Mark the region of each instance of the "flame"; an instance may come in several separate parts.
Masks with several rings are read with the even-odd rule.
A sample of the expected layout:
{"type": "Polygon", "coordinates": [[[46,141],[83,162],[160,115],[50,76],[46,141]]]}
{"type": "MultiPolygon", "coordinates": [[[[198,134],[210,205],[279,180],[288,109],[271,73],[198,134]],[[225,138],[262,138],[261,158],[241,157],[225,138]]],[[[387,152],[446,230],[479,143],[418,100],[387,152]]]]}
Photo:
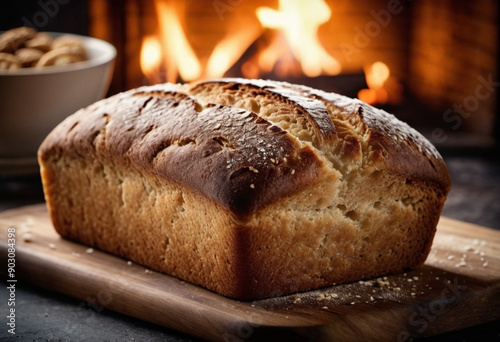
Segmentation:
{"type": "Polygon", "coordinates": [[[161,66],[162,60],[162,49],[161,44],[157,37],[153,36],[147,36],[143,38],[140,56],[140,63],[141,69],[143,73],[149,81],[153,78],[157,77],[161,66]]]}
{"type": "Polygon", "coordinates": [[[144,37],[141,53],[141,68],[148,81],[152,79],[156,82],[160,77],[151,75],[155,72],[160,74],[160,70],[166,70],[166,81],[177,82],[179,77],[188,82],[206,78],[214,78],[223,77],[228,70],[235,65],[254,43],[262,48],[242,63],[241,73],[246,77],[257,78],[260,74],[274,72],[279,78],[292,74],[304,74],[311,77],[327,74],[331,75],[338,74],[341,69],[339,62],[322,47],[318,37],[318,28],[330,19],[332,12],[324,0],[280,0],[278,10],[267,7],[259,7],[247,17],[235,17],[226,21],[225,25],[231,28],[226,36],[217,43],[209,56],[203,57],[203,64],[194,51],[187,37],[182,19],[186,4],[184,1],[162,0],[154,0],[159,28],[159,42],[153,37],[144,37]],[[266,38],[272,35],[271,44],[263,48],[262,44],[267,42],[266,38]],[[267,36],[259,40],[265,31],[267,36]]]}
{"type": "Polygon", "coordinates": [[[163,53],[165,60],[167,72],[167,81],[172,82],[176,82],[179,74],[185,82],[195,80],[201,76],[202,70],[200,63],[190,44],[187,39],[175,7],[169,1],[155,1],[156,9],[163,45],[163,53]]]}
{"type": "Polygon", "coordinates": [[[267,7],[258,7],[256,13],[262,25],[267,28],[282,30],[286,38],[286,42],[280,34],[268,48],[261,52],[258,59],[259,65],[264,71],[268,71],[277,64],[282,54],[288,55],[287,51],[290,50],[295,58],[299,61],[304,74],[310,77],[316,77],[323,73],[332,75],[340,73],[341,67],[339,62],[329,54],[322,46],[318,38],[318,30],[320,25],[328,21],[331,16],[331,11],[327,4],[322,0],[312,0],[308,1],[294,0],[279,0],[279,9],[275,10],[267,7]]]}
{"type": "Polygon", "coordinates": [[[388,102],[388,93],[384,86],[386,82],[390,76],[390,70],[388,66],[382,62],[376,62],[371,65],[364,67],[366,82],[369,88],[370,89],[363,89],[358,92],[358,98],[364,102],[371,104],[383,104],[388,102]]]}
{"type": "Polygon", "coordinates": [[[261,33],[260,27],[250,27],[233,33],[216,45],[207,63],[206,70],[206,78],[214,78],[223,77],[226,71],[239,59],[250,45],[258,38],[261,33]]]}

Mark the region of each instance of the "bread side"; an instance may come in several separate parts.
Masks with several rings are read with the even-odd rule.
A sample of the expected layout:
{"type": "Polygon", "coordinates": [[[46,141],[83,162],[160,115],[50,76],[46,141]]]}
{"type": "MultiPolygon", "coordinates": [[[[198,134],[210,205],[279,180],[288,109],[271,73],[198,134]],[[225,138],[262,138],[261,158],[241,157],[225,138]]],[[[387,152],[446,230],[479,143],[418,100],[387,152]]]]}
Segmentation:
{"type": "Polygon", "coordinates": [[[417,133],[388,115],[354,100],[304,87],[279,82],[224,79],[205,82],[193,86],[165,85],[139,88],[96,103],[68,118],[49,135],[40,148],[39,157],[46,199],[55,228],[62,236],[118,255],[202,286],[227,296],[244,299],[265,298],[395,272],[421,265],[428,254],[441,209],[450,186],[445,165],[433,147],[417,133]]]}

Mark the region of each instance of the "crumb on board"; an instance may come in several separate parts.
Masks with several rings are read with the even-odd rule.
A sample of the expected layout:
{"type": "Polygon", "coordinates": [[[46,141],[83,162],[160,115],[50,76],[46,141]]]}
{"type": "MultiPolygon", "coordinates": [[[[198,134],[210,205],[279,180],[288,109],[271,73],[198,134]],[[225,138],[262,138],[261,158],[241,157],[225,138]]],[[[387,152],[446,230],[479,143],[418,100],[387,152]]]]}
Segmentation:
{"type": "Polygon", "coordinates": [[[93,248],[88,248],[86,251],[87,254],[92,254],[94,252],[93,248]]]}
{"type": "Polygon", "coordinates": [[[23,241],[26,242],[31,242],[33,241],[33,237],[31,233],[27,232],[29,233],[25,233],[23,236],[23,241]]]}
{"type": "Polygon", "coordinates": [[[127,261],[127,265],[130,265],[128,266],[132,265],[132,262],[131,261],[127,261]]]}
{"type": "Polygon", "coordinates": [[[56,249],[56,247],[54,243],[50,243],[49,246],[49,248],[54,249],[56,249]]]}

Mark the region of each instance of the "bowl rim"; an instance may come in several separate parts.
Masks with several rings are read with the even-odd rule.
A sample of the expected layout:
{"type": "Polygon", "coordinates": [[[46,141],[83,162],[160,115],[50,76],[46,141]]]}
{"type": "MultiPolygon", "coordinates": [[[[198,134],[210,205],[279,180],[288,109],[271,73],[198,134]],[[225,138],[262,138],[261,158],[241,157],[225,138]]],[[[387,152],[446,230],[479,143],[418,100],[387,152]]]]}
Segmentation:
{"type": "MultiPolygon", "coordinates": [[[[37,68],[35,67],[5,70],[0,70],[0,76],[14,76],[41,75],[62,73],[87,69],[97,66],[106,64],[113,61],[116,58],[117,52],[116,48],[111,44],[103,40],[97,38],[69,33],[41,31],[42,32],[50,34],[54,38],[65,35],[77,37],[83,41],[85,45],[92,44],[104,52],[101,55],[95,58],[90,59],[65,65],[47,66],[37,68]]],[[[1,34],[6,31],[0,31],[1,34]]]]}

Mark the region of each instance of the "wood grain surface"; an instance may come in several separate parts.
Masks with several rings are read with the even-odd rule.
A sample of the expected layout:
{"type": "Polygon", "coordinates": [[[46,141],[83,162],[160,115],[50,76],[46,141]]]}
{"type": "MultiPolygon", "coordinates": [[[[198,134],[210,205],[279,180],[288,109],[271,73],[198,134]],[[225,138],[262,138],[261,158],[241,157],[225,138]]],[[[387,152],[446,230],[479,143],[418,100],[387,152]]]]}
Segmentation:
{"type": "MultiPolygon", "coordinates": [[[[98,311],[105,308],[209,340],[235,341],[266,340],[307,340],[322,341],[341,340],[406,341],[416,337],[431,336],[500,319],[500,232],[447,218],[441,218],[431,253],[423,267],[410,272],[271,299],[248,302],[232,300],[169,276],[151,271],[141,266],[82,245],[61,239],[54,231],[44,205],[36,205],[0,212],[0,265],[7,265],[7,229],[14,226],[16,233],[16,279],[19,284],[26,282],[80,299],[84,305],[98,311]]],[[[1,270],[5,276],[8,268],[1,266],[1,270]]]]}

